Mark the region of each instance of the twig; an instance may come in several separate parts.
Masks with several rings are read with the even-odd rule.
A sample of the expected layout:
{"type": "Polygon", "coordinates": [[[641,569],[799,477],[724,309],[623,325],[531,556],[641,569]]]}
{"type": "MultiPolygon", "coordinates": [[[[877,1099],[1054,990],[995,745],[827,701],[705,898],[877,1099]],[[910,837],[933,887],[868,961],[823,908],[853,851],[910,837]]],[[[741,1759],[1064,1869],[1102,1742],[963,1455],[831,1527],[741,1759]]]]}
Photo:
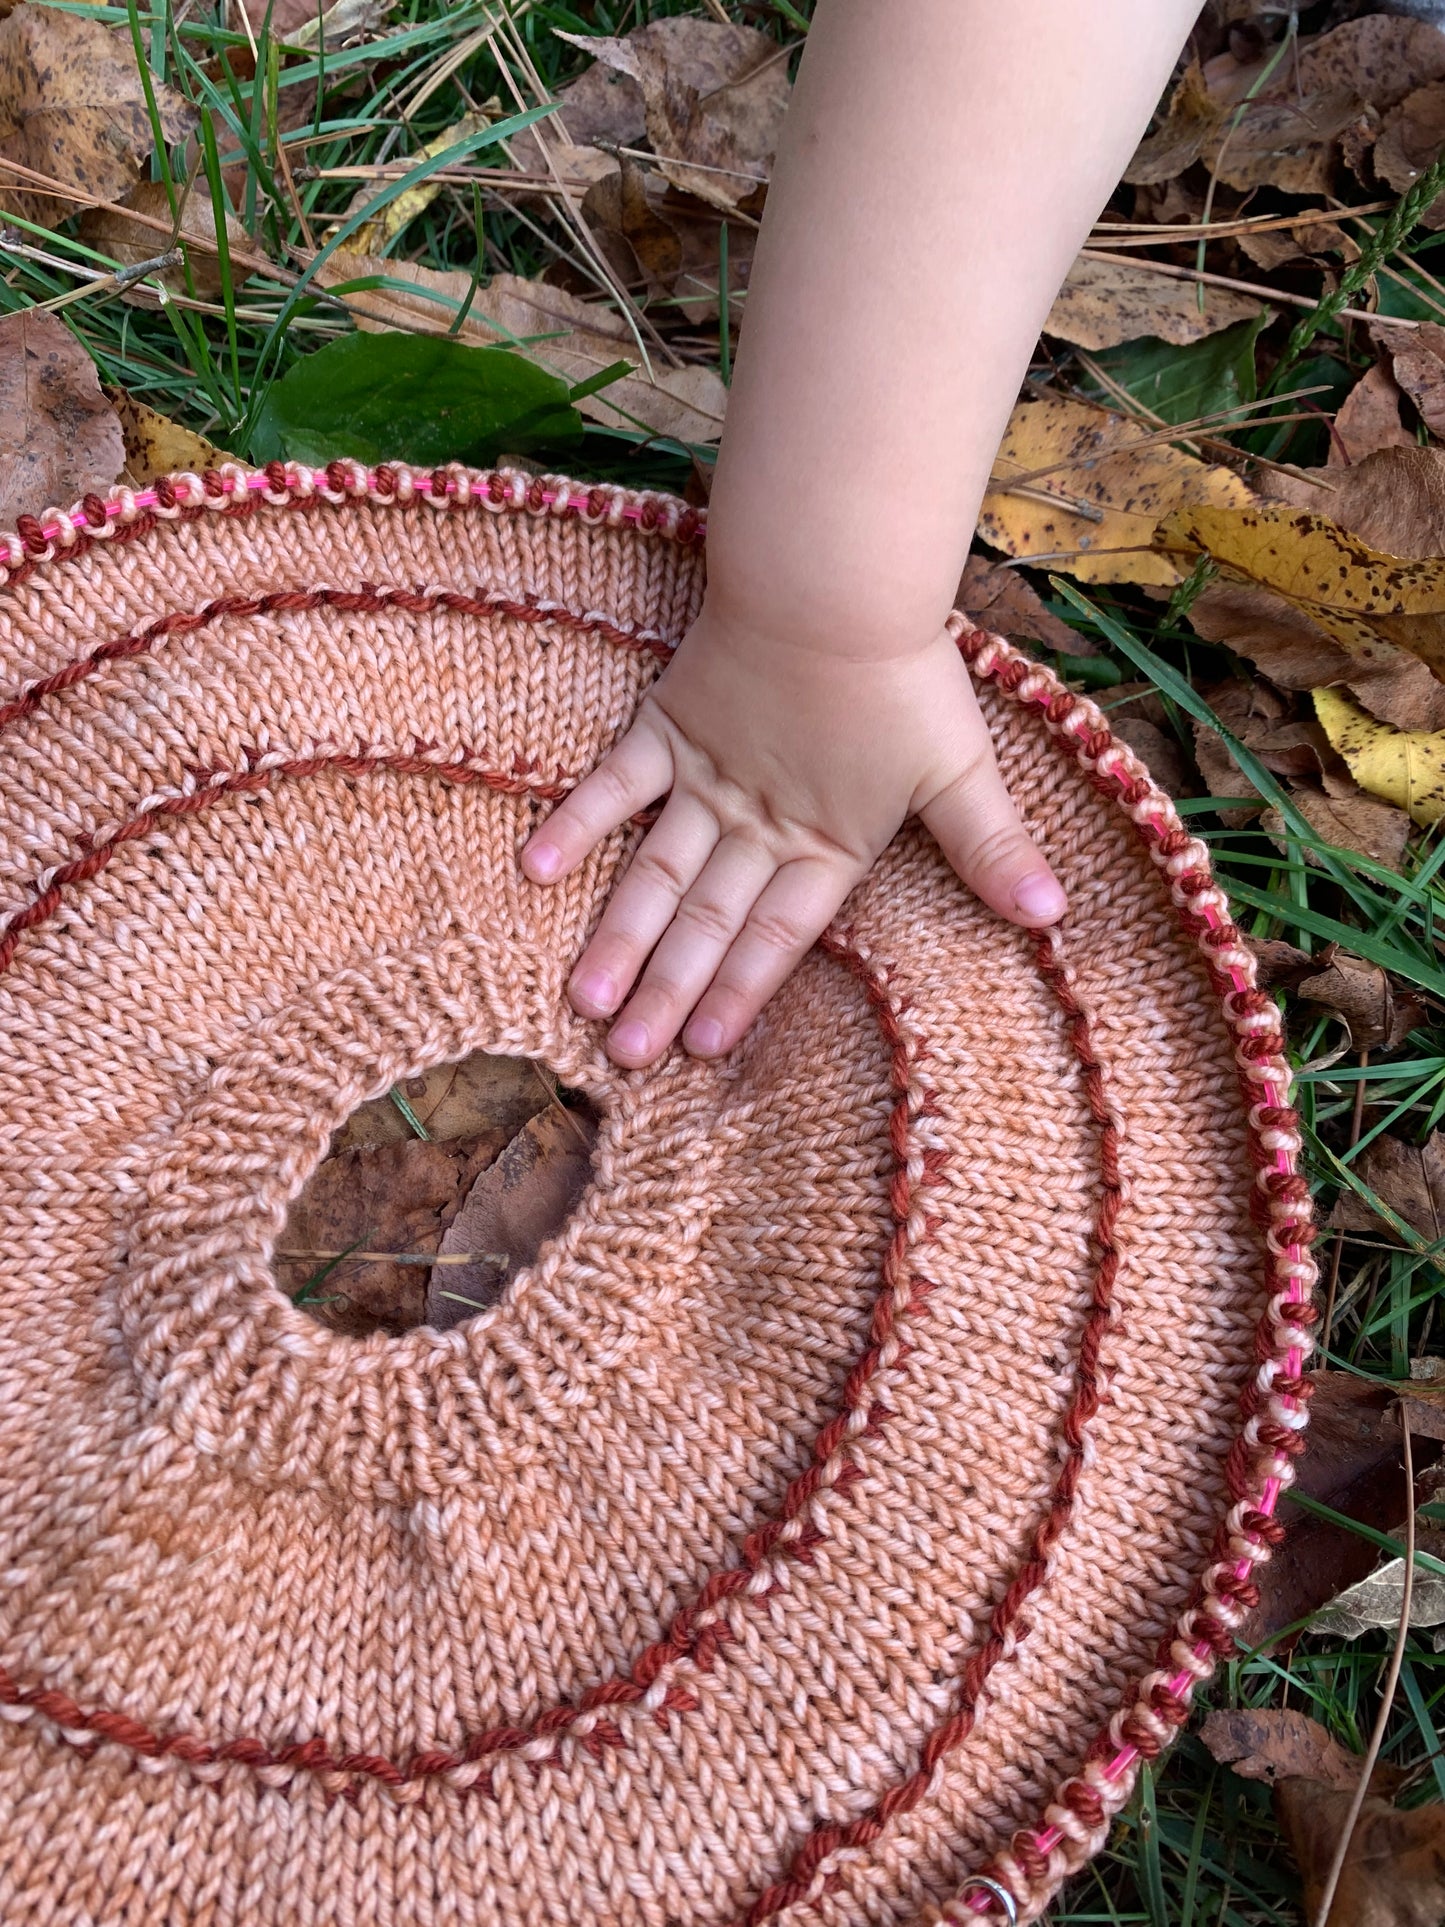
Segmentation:
{"type": "MultiPolygon", "coordinates": [[[[37,310],[54,313],[93,294],[105,294],[121,292],[153,274],[160,274],[181,264],[184,258],[181,248],[172,248],[158,256],[87,280],[66,292],[35,304],[37,310]]],[[[10,252],[31,254],[40,252],[35,250],[10,248],[10,252]]]]}
{"type": "Polygon", "coordinates": [[[575,1116],[562,1101],[555,1078],[548,1073],[536,1059],[531,1059],[531,1068],[547,1095],[549,1104],[558,1110],[578,1140],[579,1144],[590,1154],[591,1146],[585,1132],[575,1116]]]}
{"type": "MultiPolygon", "coordinates": [[[[987,486],[987,492],[1015,495],[1048,507],[1066,510],[1078,518],[1101,524],[1105,518],[1105,510],[1097,504],[1075,497],[1034,488],[1023,482],[991,474],[987,486]]],[[[1077,468],[1082,464],[1075,462],[1067,466],[1077,468]]]]}
{"type": "Polygon", "coordinates": [[[1389,211],[1396,204],[1392,199],[1363,204],[1354,208],[1302,209],[1282,215],[1253,216],[1207,224],[1195,223],[1152,224],[1099,222],[1089,236],[1090,245],[1097,241],[1118,246],[1178,245],[1181,241],[1228,239],[1312,225],[1316,223],[1389,211]]]}
{"type": "Polygon", "coordinates": [[[1410,1420],[1407,1408],[1402,1400],[1399,1407],[1402,1430],[1404,1465],[1407,1487],[1407,1517],[1405,1529],[1405,1566],[1399,1623],[1378,1713],[1364,1757],[1351,1805],[1334,1851],[1313,1927],[1327,1927],[1341,1876],[1368,1791],[1369,1782],[1379,1758],[1402,1667],[1410,1625],[1415,1563],[1415,1511],[1414,1478],[1410,1420]]]}
{"type": "MultiPolygon", "coordinates": [[[[215,252],[214,238],[184,231],[176,233],[172,219],[153,216],[96,195],[18,162],[0,153],[0,167],[57,198],[69,201],[78,206],[98,209],[119,214],[132,223],[164,235],[171,241],[188,242],[210,252],[215,252]]],[[[284,285],[296,278],[269,258],[233,249],[231,258],[252,272],[271,276],[284,285]]]]}
{"type": "MultiPolygon", "coordinates": [[[[465,182],[478,178],[494,185],[542,193],[553,192],[553,178],[508,168],[470,167],[464,164],[435,171],[430,180],[465,182]]],[[[753,185],[763,185],[766,178],[751,171],[698,162],[650,150],[608,143],[601,145],[604,153],[621,155],[654,165],[668,163],[686,167],[691,171],[746,181],[753,185]]],[[[296,169],[297,180],[328,179],[363,180],[400,178],[414,162],[387,161],[326,168],[303,166],[296,169]]],[[[710,209],[705,202],[683,211],[693,218],[712,216],[721,220],[721,210],[710,209]]],[[[755,228],[761,224],[733,211],[726,218],[748,220],[755,228]]]]}
{"type": "MultiPolygon", "coordinates": [[[[1236,408],[1173,426],[1166,425],[1090,456],[1076,457],[1028,471],[1010,479],[1010,486],[1016,493],[1021,486],[1058,473],[1065,473],[1111,456],[1127,454],[1150,447],[1195,440],[1221,445],[1217,437],[1210,437],[1204,432],[1210,428],[1244,429],[1249,427],[1282,425],[1299,420],[1314,419],[1314,415],[1270,416],[1232,421],[1227,418],[1255,405],[1242,403],[1236,408]]],[[[1302,396],[1326,391],[1318,388],[1300,391],[1284,399],[1298,399],[1302,396]]],[[[1245,451],[1222,443],[1237,458],[1250,459],[1245,451]]],[[[1272,405],[1267,399],[1261,406],[1272,405]]],[[[996,486],[991,478],[990,487],[996,486]]]]}
{"type": "MultiPolygon", "coordinates": [[[[1262,284],[1151,260],[1139,260],[1090,247],[1083,249],[1083,257],[1122,266],[1139,267],[1168,278],[1202,283],[1248,294],[1266,303],[1277,303],[1315,311],[1320,304],[1316,299],[1280,290],[1262,284]]],[[[1353,319],[1368,322],[1382,319],[1376,312],[1339,306],[1331,315],[1331,319],[1353,319]]],[[[1413,330],[1421,326],[1418,321],[1388,316],[1391,326],[1413,330]]]]}

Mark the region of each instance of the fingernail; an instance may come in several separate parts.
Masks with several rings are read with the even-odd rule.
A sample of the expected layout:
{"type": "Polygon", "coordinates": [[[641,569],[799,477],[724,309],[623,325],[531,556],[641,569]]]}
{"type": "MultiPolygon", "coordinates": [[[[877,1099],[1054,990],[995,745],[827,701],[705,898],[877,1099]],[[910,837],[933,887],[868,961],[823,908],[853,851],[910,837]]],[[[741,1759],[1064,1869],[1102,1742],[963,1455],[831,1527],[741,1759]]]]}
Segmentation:
{"type": "Polygon", "coordinates": [[[1034,873],[1021,880],[1014,889],[1014,905],[1025,917],[1050,922],[1055,921],[1063,915],[1066,908],[1066,895],[1058,883],[1049,873],[1034,873]]]}
{"type": "Polygon", "coordinates": [[[523,853],[525,869],[537,881],[549,881],[557,875],[561,864],[561,853],[557,846],[547,842],[534,842],[527,845],[523,853]]]}
{"type": "Polygon", "coordinates": [[[633,1018],[621,1022],[610,1033],[609,1042],[612,1048],[626,1056],[641,1056],[647,1052],[649,1043],[648,1033],[644,1024],[633,1018]]]}
{"type": "Polygon", "coordinates": [[[615,1007],[618,1000],[618,989],[613,979],[603,971],[591,970],[573,980],[572,988],[573,998],[599,1013],[610,1013],[615,1007]]]}
{"type": "Polygon", "coordinates": [[[687,1050],[701,1056],[711,1056],[721,1051],[723,1043],[723,1032],[721,1024],[717,1020],[707,1017],[693,1019],[686,1029],[684,1040],[687,1050]]]}

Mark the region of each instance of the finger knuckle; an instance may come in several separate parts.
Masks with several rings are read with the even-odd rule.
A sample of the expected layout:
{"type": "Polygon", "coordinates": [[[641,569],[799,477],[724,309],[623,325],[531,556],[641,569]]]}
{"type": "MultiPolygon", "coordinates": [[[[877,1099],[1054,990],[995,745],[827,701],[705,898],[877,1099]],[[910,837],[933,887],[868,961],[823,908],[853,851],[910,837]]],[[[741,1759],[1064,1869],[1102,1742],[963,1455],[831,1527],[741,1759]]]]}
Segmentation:
{"type": "Polygon", "coordinates": [[[752,935],[769,950],[785,955],[801,949],[806,946],[807,936],[794,917],[776,911],[760,910],[749,919],[749,928],[752,935]]]}
{"type": "Polygon", "coordinates": [[[1028,838],[1016,824],[1002,824],[982,832],[974,844],[970,860],[973,868],[981,872],[992,872],[1011,867],[1029,850],[1028,838]]]}
{"type": "Polygon", "coordinates": [[[597,766],[591,777],[597,800],[612,812],[630,813],[636,806],[633,781],[624,767],[617,760],[607,759],[597,766]]]}
{"type": "Polygon", "coordinates": [[[693,933],[708,940],[724,942],[733,934],[734,920],[724,907],[715,902],[686,897],[678,907],[675,919],[693,933]]]}
{"type": "Polygon", "coordinates": [[[934,801],[940,803],[969,798],[992,784],[997,770],[991,746],[986,743],[972,745],[966,750],[962,764],[938,793],[934,801]]]}
{"type": "Polygon", "coordinates": [[[665,851],[655,850],[644,844],[633,862],[632,869],[644,880],[661,886],[670,894],[681,897],[693,879],[677,860],[665,851]]]}

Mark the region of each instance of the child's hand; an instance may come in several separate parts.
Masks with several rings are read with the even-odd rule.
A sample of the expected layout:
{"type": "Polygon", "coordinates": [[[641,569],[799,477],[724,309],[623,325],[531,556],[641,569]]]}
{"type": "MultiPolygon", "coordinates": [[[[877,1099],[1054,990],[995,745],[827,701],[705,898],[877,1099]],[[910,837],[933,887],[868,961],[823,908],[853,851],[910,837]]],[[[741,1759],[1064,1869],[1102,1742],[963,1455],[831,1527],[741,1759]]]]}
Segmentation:
{"type": "Polygon", "coordinates": [[[998,772],[965,665],[946,633],[909,654],[862,661],[739,630],[704,613],[648,696],[629,732],[530,839],[521,861],[533,881],[551,882],[574,868],[602,837],[666,793],[669,799],[615,891],[570,981],[571,1001],[587,1017],[619,1017],[608,1036],[609,1053],[626,1067],[648,1065],[683,1031],[686,1048],[705,1057],[729,1050],[815,941],[910,813],[919,814],[964,882],[1004,917],[1033,927],[1053,923],[1064,910],[1064,893],[1024,830],[998,772]]]}

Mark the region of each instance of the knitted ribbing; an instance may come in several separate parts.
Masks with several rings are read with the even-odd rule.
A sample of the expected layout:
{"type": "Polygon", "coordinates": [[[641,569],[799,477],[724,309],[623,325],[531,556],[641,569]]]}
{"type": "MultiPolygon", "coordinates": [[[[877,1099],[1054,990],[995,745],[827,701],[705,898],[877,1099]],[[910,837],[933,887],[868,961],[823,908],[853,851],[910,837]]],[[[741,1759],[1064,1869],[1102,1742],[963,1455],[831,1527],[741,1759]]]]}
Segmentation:
{"type": "Polygon", "coordinates": [[[982,910],[916,827],[901,833],[814,953],[728,1060],[620,1071],[565,999],[566,977],[640,828],[615,836],[561,886],[528,884],[516,854],[539,815],[615,740],[701,600],[701,522],[678,502],[546,479],[335,465],[189,477],[26,521],[0,545],[0,1919],[104,1927],[444,1927],[831,1927],[1035,1913],[1092,1850],[1246,1609],[1302,1423],[1310,1233],[1278,1027],[1197,842],[1095,708],[997,640],[957,623],[1010,787],[1071,898],[1063,930],[1033,938],[982,910]],[[492,1309],[454,1330],[352,1340],[320,1328],[277,1291],[269,1260],[288,1208],[350,1110],[398,1080],[476,1049],[539,1057],[601,1113],[592,1184],[570,1221],[492,1309]]]}

